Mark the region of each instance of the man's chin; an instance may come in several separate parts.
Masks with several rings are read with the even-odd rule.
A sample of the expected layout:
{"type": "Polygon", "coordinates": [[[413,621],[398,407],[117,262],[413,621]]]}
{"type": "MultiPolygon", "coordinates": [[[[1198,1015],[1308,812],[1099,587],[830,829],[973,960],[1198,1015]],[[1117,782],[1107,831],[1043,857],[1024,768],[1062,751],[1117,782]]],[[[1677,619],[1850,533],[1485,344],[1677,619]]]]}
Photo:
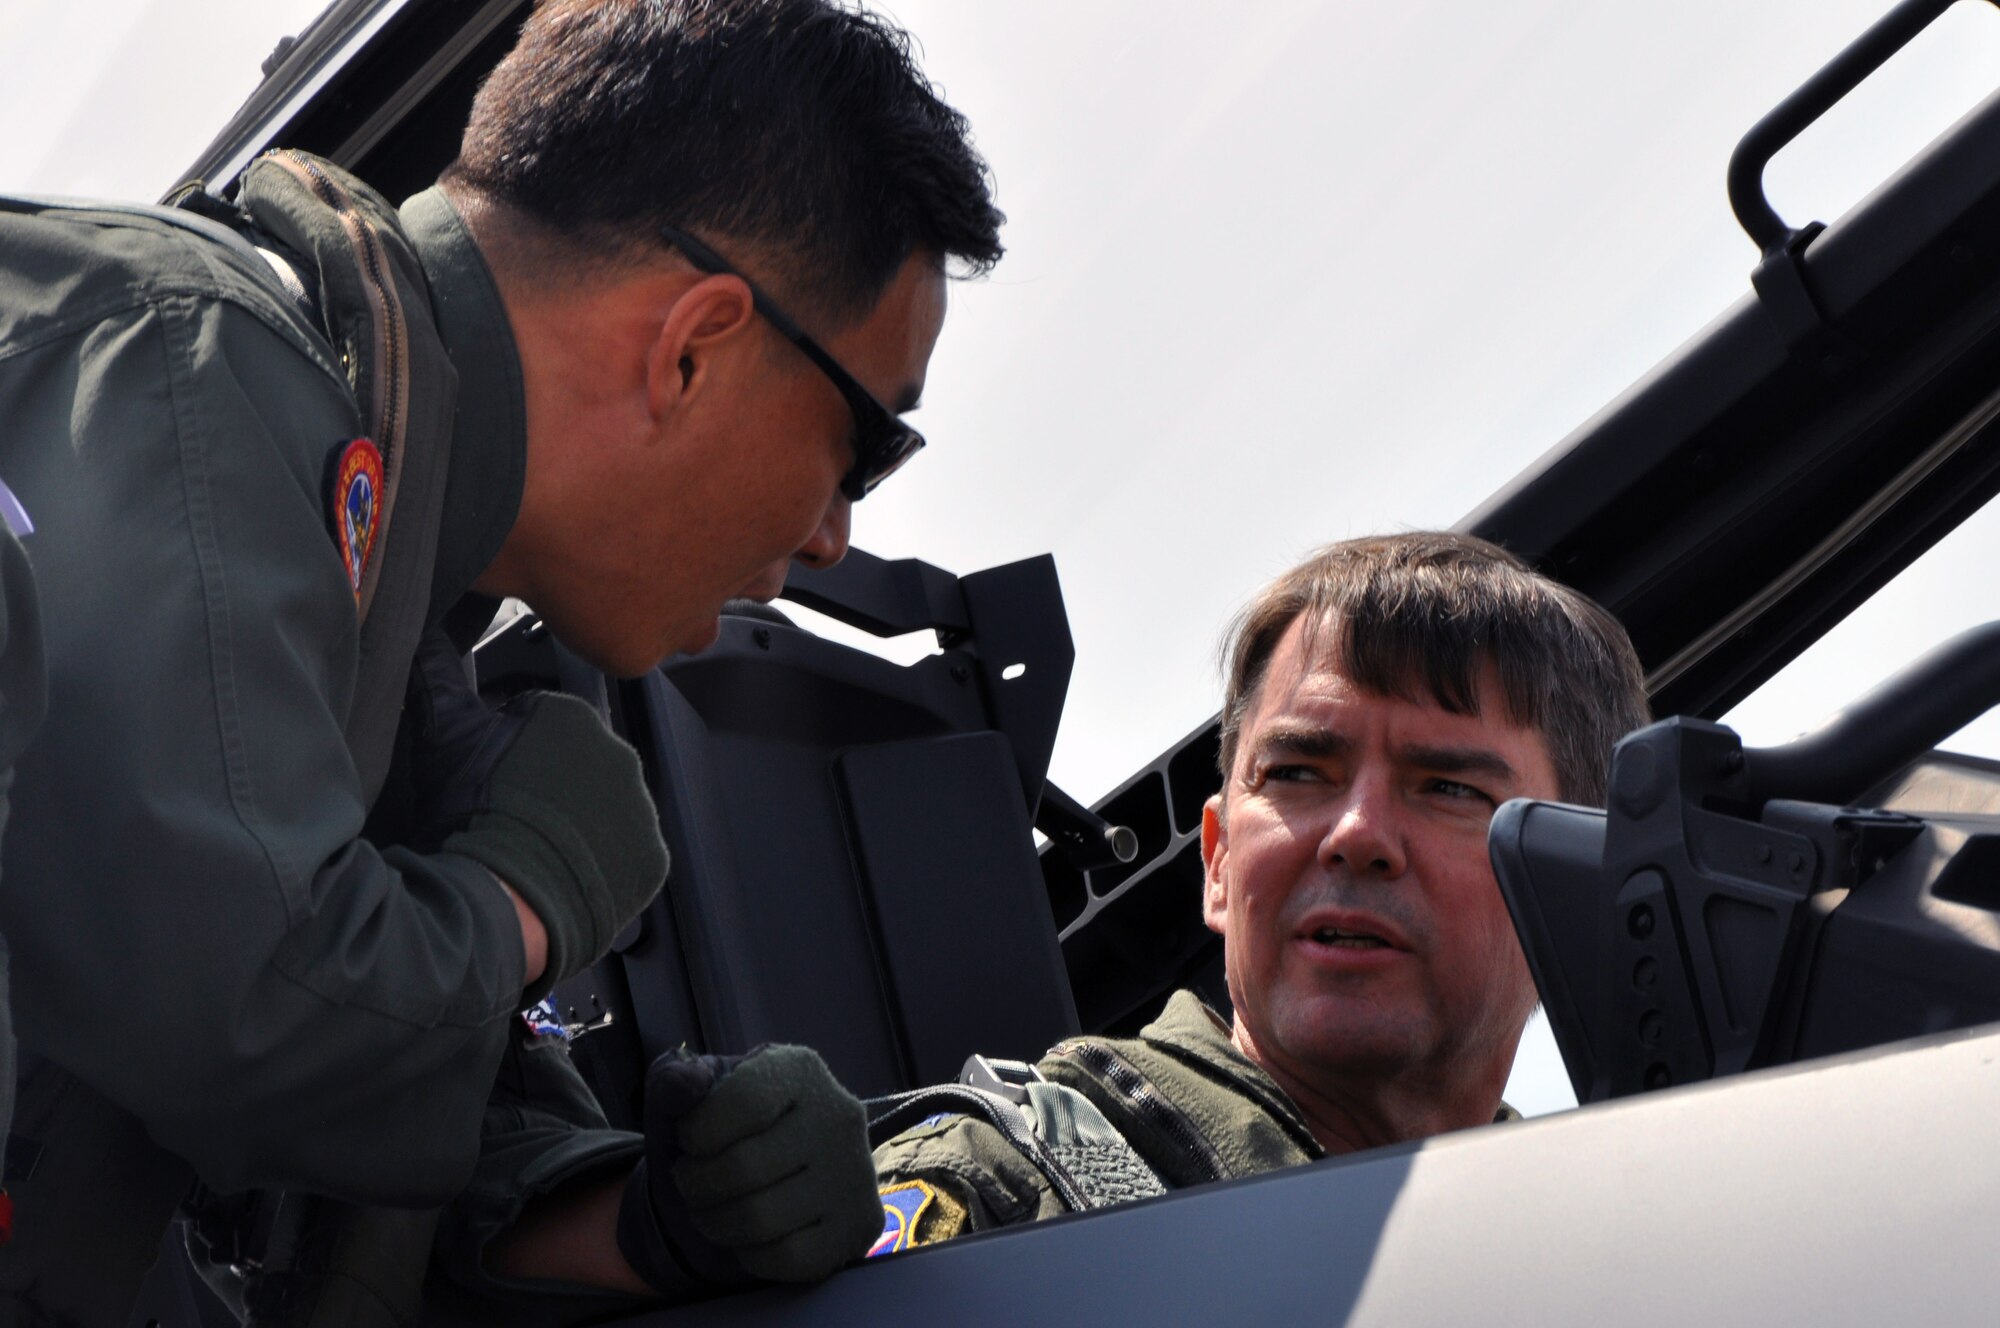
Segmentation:
{"type": "Polygon", "coordinates": [[[718,610],[666,637],[666,649],[662,651],[656,643],[651,649],[659,653],[653,658],[644,658],[646,651],[642,648],[633,650],[630,658],[621,661],[623,668],[605,670],[626,678],[640,677],[672,659],[696,655],[713,647],[719,639],[721,630],[721,616],[718,610]]]}
{"type": "Polygon", "coordinates": [[[718,641],[720,633],[720,613],[710,617],[699,627],[693,631],[679,653],[693,655],[710,648],[718,641]]]}
{"type": "MultiPolygon", "coordinates": [[[[565,641],[566,645],[587,663],[610,679],[629,680],[644,677],[677,652],[671,651],[664,655],[657,655],[643,647],[629,647],[607,642],[592,648],[565,641]]],[[[697,649],[713,643],[714,636],[711,632],[697,649]]]]}
{"type": "Polygon", "coordinates": [[[1273,1034],[1287,1053],[1302,1062],[1351,1071],[1372,1073],[1406,1064],[1421,1056],[1427,1040],[1422,1030],[1427,1022],[1417,1011],[1405,1011],[1371,1002],[1329,1002],[1279,1019],[1273,1034]]]}

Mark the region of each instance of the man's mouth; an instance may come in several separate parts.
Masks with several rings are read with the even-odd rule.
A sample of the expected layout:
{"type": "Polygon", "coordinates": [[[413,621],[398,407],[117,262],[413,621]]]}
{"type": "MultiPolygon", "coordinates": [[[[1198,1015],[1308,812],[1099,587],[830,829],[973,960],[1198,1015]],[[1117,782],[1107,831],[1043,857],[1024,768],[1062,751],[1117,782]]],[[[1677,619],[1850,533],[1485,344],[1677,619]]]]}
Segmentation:
{"type": "Polygon", "coordinates": [[[1379,936],[1363,931],[1356,931],[1333,927],[1320,927],[1310,933],[1310,939],[1319,944],[1355,949],[1383,949],[1392,948],[1389,942],[1379,936]]]}

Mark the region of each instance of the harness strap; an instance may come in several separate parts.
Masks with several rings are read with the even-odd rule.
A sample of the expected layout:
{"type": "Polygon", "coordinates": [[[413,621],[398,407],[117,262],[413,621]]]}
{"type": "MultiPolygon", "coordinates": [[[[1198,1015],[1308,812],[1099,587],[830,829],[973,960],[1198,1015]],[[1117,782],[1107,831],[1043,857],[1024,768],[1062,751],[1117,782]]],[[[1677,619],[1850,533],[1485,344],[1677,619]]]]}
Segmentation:
{"type": "Polygon", "coordinates": [[[922,1088],[866,1102],[869,1117],[869,1140],[872,1148],[933,1116],[943,1114],[957,1114],[978,1117],[994,1127],[1042,1172],[1069,1210],[1084,1211],[1093,1206],[1065,1166],[1035,1134],[1021,1108],[997,1093],[964,1085],[953,1084],[922,1088]]]}
{"type": "Polygon", "coordinates": [[[1077,1184],[1091,1208],[1107,1207],[1168,1192],[1162,1179],[1088,1097],[1067,1085],[1039,1082],[1027,1086],[1028,1103],[1036,1133],[1077,1184]]]}
{"type": "Polygon", "coordinates": [[[956,1114],[976,1117],[995,1127],[1015,1149],[1037,1167],[1069,1211],[1087,1211],[1166,1193],[1166,1184],[1088,1097],[1070,1087],[1046,1082],[1031,1065],[975,1057],[967,1062],[966,1077],[993,1087],[962,1083],[923,1088],[868,1102],[870,1146],[878,1146],[907,1129],[937,1115],[956,1114]]]}

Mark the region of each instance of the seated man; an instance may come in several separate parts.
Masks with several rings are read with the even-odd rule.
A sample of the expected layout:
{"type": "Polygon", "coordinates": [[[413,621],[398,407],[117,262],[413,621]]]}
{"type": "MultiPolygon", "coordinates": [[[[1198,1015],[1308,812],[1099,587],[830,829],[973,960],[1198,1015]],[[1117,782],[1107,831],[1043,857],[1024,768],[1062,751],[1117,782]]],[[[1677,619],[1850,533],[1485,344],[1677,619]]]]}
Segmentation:
{"type": "Polygon", "coordinates": [[[1224,788],[1203,809],[1204,921],[1223,937],[1231,1020],[1181,990],[1137,1039],[1073,1038],[1059,1044],[1009,1092],[1034,1124],[1026,1130],[1000,1097],[950,1090],[913,1103],[890,1123],[925,1116],[875,1150],[887,1224],[876,1253],[1513,1117],[1500,1096],[1537,995],[1486,855],[1487,822],[1500,803],[1517,796],[1600,804],[1613,743],[1649,719],[1639,663],[1623,630],[1604,610],[1484,541],[1453,533],[1415,533],[1347,541],[1321,551],[1268,587],[1241,615],[1230,638],[1220,757],[1224,788]]]}

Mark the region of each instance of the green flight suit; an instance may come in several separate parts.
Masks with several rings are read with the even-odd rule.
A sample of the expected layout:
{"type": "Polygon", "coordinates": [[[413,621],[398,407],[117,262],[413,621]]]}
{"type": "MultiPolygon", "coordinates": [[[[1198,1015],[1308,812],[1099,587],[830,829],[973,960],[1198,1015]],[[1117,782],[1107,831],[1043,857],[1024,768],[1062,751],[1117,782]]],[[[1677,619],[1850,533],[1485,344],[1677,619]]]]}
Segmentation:
{"type": "MultiPolygon", "coordinates": [[[[1054,1046],[1037,1066],[1044,1079],[1077,1091],[1090,1101],[1169,1190],[1294,1166],[1327,1156],[1296,1106],[1269,1075],[1236,1049],[1227,1026],[1189,990],[1172,995],[1160,1016],[1133,1039],[1071,1038],[1054,1046]]],[[[1042,1171],[989,1123],[974,1116],[951,1114],[909,1128],[875,1149],[876,1168],[888,1211],[893,1191],[920,1185],[891,1224],[916,1216],[903,1247],[1055,1216],[1068,1210],[1042,1171]]],[[[1504,1103],[1497,1119],[1519,1118],[1504,1103]]]]}
{"type": "MultiPolygon", "coordinates": [[[[1224,1025],[1192,992],[1179,990],[1137,1039],[1072,1038],[1054,1046],[1037,1067],[1047,1080],[1079,1091],[1095,1105],[1169,1189],[1246,1176],[1314,1160],[1325,1155],[1299,1112],[1271,1078],[1235,1048],[1224,1025]]],[[[966,1115],[951,1115],[905,1131],[875,1150],[879,1184],[886,1191],[920,1181],[931,1190],[909,1243],[924,1244],[959,1234],[1056,1216],[1067,1209],[1041,1171],[988,1122],[966,1115]]]]}
{"type": "MultiPolygon", "coordinates": [[[[269,1188],[404,1209],[435,1208],[460,1195],[497,1214],[446,1225],[489,1235],[535,1190],[638,1155],[636,1136],[566,1131],[525,1178],[519,1157],[482,1134],[497,1073],[522,1023],[524,957],[512,902],[476,861],[371,843],[362,827],[384,782],[417,634],[461,601],[513,525],[527,447],[520,368],[500,296],[461,219],[436,189],[395,210],[358,183],[317,162],[372,221],[401,303],[399,387],[414,448],[366,586],[374,603],[365,622],[334,534],[333,460],[380,406],[382,349],[340,303],[330,339],[254,253],[146,215],[0,204],[0,471],[33,516],[50,680],[48,724],[19,767],[13,828],[5,838],[0,930],[13,943],[15,1018],[26,1061],[17,1131],[33,1116],[34,1171],[16,1184],[18,1238],[0,1252],[0,1310],[30,1277],[48,1322],[115,1325],[192,1179],[221,1194],[269,1188]]],[[[362,269],[335,221],[268,159],[253,166],[244,190],[330,292],[362,269]]]]}

